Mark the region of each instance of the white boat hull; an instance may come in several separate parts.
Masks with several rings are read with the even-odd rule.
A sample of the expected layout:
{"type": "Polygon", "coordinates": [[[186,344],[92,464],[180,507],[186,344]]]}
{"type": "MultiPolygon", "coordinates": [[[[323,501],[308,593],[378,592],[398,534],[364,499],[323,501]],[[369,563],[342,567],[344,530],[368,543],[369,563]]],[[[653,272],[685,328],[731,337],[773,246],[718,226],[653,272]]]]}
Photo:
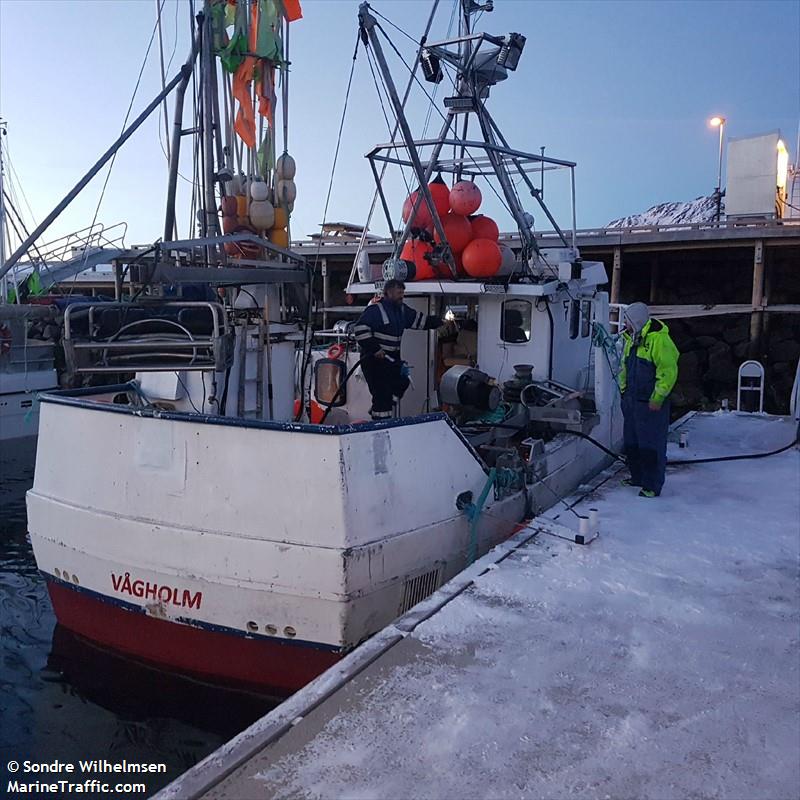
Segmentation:
{"type": "MultiPolygon", "coordinates": [[[[247,425],[205,421],[185,415],[140,415],[107,403],[84,403],[66,398],[42,403],[42,432],[34,487],[28,495],[29,528],[37,563],[47,578],[56,614],[64,625],[89,638],[144,659],[203,676],[283,690],[295,689],[465,568],[472,526],[455,502],[464,491],[477,497],[487,483],[486,471],[444,417],[437,415],[386,424],[326,429],[277,423],[247,425]],[[102,447],[81,446],[89,429],[102,447]]],[[[491,493],[477,527],[478,554],[507,537],[525,515],[527,498],[524,489],[498,500],[491,493]]]]}

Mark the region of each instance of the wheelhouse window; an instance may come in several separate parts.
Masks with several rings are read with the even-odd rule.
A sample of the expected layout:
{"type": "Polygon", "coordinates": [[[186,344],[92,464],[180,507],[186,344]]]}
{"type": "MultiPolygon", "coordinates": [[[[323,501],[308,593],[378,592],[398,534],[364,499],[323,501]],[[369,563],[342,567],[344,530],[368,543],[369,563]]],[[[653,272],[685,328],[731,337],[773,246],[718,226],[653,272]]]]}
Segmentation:
{"type": "Polygon", "coordinates": [[[501,317],[501,341],[508,343],[524,343],[529,342],[531,337],[532,303],[527,300],[514,299],[503,302],[501,317]]]}

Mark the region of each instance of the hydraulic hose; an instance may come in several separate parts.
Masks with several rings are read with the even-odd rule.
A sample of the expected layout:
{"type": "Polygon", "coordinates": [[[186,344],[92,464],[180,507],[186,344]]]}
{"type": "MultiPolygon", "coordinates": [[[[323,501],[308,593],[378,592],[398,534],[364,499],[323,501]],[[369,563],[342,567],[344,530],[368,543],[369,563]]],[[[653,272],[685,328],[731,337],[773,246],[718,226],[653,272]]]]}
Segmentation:
{"type": "Polygon", "coordinates": [[[739,460],[758,459],[779,454],[788,450],[800,443],[800,422],[798,425],[794,440],[782,447],[768,452],[728,456],[711,457],[707,458],[691,459],[672,461],[667,461],[667,465],[689,464],[710,463],[739,460]]]}
{"type": "MultiPolygon", "coordinates": [[[[762,453],[758,453],[679,460],[666,462],[669,465],[679,465],[709,463],[740,460],[757,459],[777,455],[790,449],[796,445],[800,444],[800,423],[798,423],[797,431],[794,439],[789,443],[775,450],[762,453]]],[[[627,463],[624,456],[612,451],[592,437],[579,431],[564,430],[560,432],[571,435],[587,440],[616,460],[622,463],[627,463]]],[[[509,429],[519,431],[526,430],[527,426],[506,425],[501,423],[474,423],[485,427],[509,429]]]]}

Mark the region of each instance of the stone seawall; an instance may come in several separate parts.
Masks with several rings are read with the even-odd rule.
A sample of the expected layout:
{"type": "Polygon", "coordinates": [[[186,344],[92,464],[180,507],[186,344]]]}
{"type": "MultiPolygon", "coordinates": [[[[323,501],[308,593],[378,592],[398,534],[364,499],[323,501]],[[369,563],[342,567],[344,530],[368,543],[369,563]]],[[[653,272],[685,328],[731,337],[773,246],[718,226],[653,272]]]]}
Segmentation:
{"type": "Polygon", "coordinates": [[[759,361],[764,365],[766,373],[765,392],[765,410],[772,413],[788,413],[789,399],[800,354],[800,315],[773,313],[764,314],[764,326],[759,347],[750,344],[750,313],[743,314],[667,320],[671,335],[681,354],[678,380],[672,398],[674,410],[683,412],[694,409],[710,410],[718,408],[722,399],[728,398],[731,408],[736,408],[736,396],[738,368],[742,362],[751,358],[759,361]]]}

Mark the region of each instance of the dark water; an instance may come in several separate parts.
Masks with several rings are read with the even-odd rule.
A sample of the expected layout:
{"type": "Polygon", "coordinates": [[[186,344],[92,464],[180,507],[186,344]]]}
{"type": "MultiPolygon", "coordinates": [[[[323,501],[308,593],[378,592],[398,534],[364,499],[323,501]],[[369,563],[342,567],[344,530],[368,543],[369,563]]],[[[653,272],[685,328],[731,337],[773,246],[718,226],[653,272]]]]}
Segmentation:
{"type": "MultiPolygon", "coordinates": [[[[44,582],[37,570],[27,535],[24,494],[32,481],[32,462],[29,454],[12,457],[5,452],[0,461],[0,797],[6,790],[8,760],[76,762],[82,758],[166,763],[167,775],[125,776],[121,779],[145,780],[150,793],[162,787],[272,708],[276,701],[263,697],[217,688],[142,666],[87,643],[56,624],[44,582]]],[[[40,776],[27,774],[26,780],[35,780],[40,776]]]]}

